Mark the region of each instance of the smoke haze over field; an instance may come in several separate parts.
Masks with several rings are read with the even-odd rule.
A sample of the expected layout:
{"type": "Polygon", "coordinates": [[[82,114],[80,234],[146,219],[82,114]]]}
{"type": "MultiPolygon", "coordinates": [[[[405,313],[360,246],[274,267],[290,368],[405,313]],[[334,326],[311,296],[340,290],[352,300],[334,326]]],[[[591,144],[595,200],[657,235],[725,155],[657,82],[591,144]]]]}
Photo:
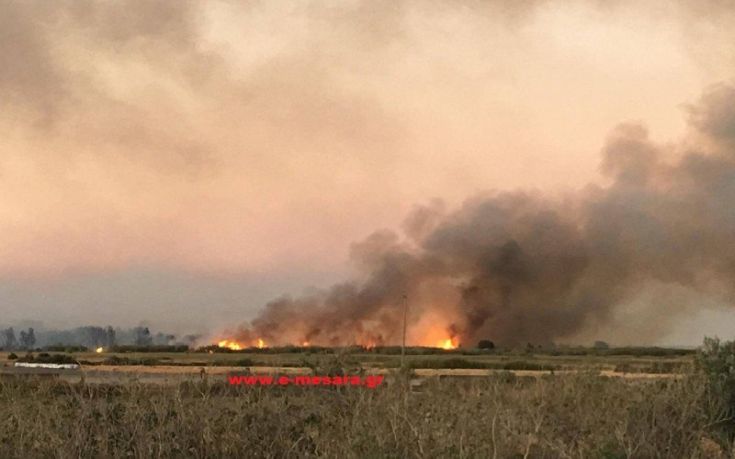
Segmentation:
{"type": "Polygon", "coordinates": [[[142,321],[174,333],[203,332],[254,319],[253,326],[276,339],[350,342],[349,334],[395,342],[401,294],[409,294],[412,340],[432,342],[454,332],[465,341],[487,336],[500,342],[604,339],[619,342],[697,341],[723,323],[735,324],[729,278],[733,266],[732,159],[735,154],[735,103],[731,81],[735,73],[735,5],[729,1],[663,2],[429,1],[266,2],[70,1],[0,3],[0,301],[3,324],[42,319],[52,328],[99,322],[131,327],[142,321]],[[336,283],[335,287],[282,298],[281,294],[336,283]],[[702,311],[722,311],[705,321],[702,311]]]}
{"type": "MultiPolygon", "coordinates": [[[[720,84],[709,89],[698,104],[689,107],[691,121],[701,139],[701,144],[659,145],[651,141],[645,128],[638,124],[622,124],[610,134],[603,150],[602,172],[612,183],[557,197],[527,192],[495,192],[466,201],[458,211],[446,213],[441,206],[418,208],[406,222],[409,238],[402,240],[394,233],[382,230],[353,246],[354,260],[367,272],[361,282],[339,284],[326,291],[294,299],[286,298],[269,303],[264,312],[238,335],[247,343],[260,336],[271,342],[336,344],[400,342],[402,317],[401,298],[405,292],[412,301],[411,342],[434,345],[448,335],[470,344],[488,336],[504,344],[547,343],[574,337],[591,323],[604,324],[611,320],[615,307],[633,300],[652,283],[688,289],[704,296],[716,296],[729,305],[735,298],[732,280],[735,275],[735,215],[730,209],[735,196],[735,87],[720,84]],[[663,161],[668,155],[681,157],[672,163],[663,161]]],[[[670,318],[686,308],[685,300],[673,298],[658,312],[670,318]]],[[[654,321],[644,330],[649,338],[667,332],[662,321],[654,321]]]]}

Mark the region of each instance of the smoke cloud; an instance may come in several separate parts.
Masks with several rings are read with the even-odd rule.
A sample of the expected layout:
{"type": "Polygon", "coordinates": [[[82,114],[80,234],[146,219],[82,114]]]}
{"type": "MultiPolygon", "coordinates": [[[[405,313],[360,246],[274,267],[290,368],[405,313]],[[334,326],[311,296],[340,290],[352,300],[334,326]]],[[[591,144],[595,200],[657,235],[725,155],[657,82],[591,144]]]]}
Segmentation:
{"type": "MultiPolygon", "coordinates": [[[[735,218],[729,208],[735,197],[735,149],[732,141],[735,130],[735,87],[723,84],[710,88],[691,109],[692,136],[707,140],[703,144],[659,145],[652,141],[641,124],[621,124],[610,134],[603,149],[601,170],[610,183],[605,186],[590,186],[578,193],[555,197],[531,192],[496,192],[470,199],[456,211],[446,213],[440,203],[418,208],[406,219],[405,235],[380,230],[352,247],[353,258],[365,277],[297,298],[284,297],[267,304],[259,316],[239,331],[238,337],[246,342],[261,337],[272,343],[380,344],[400,342],[404,295],[408,297],[412,343],[434,345],[445,336],[471,345],[486,337],[507,345],[526,343],[549,343],[574,336],[590,324],[608,321],[617,306],[634,299],[652,283],[686,288],[730,302],[735,298],[735,289],[731,281],[735,273],[735,218]]],[[[671,309],[659,312],[667,316],[678,312],[674,304],[671,309]]]]}
{"type": "MultiPolygon", "coordinates": [[[[700,102],[681,107],[712,83],[733,77],[735,16],[731,0],[682,1],[452,1],[312,0],[305,2],[120,0],[0,1],[0,308],[8,325],[41,318],[54,329],[95,322],[131,327],[142,322],[178,334],[201,333],[254,317],[268,299],[312,285],[329,285],[339,278],[355,281],[275,302],[252,326],[278,340],[398,342],[403,294],[408,295],[411,341],[431,344],[454,333],[465,342],[487,334],[497,340],[551,340],[599,329],[610,341],[635,328],[619,313],[642,302],[631,278],[656,275],[641,294],[678,311],[701,291],[714,292],[721,273],[694,272],[695,259],[673,264],[668,245],[722,261],[728,248],[690,238],[694,225],[677,209],[688,204],[703,227],[716,219],[692,200],[707,191],[702,175],[723,173],[733,141],[728,85],[713,87],[700,102]],[[634,119],[610,135],[600,169],[598,153],[612,125],[634,119]],[[682,218],[674,234],[655,226],[682,218]],[[672,282],[680,282],[687,295],[670,295],[672,282]],[[548,328],[525,318],[533,313],[548,323],[548,328]],[[366,237],[375,228],[401,228],[366,237]],[[676,202],[672,190],[679,190],[687,198],[676,202]],[[635,120],[646,120],[647,135],[635,120]]],[[[652,310],[632,317],[659,317],[652,310]]]]}

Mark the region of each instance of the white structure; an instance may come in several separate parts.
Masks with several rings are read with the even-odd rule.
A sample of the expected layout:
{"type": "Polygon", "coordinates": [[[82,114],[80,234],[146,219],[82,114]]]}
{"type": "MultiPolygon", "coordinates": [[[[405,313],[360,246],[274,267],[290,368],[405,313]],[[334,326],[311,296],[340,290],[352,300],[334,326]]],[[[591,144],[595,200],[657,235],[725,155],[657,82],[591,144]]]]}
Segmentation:
{"type": "Polygon", "coordinates": [[[81,365],[75,364],[63,364],[41,363],[34,363],[16,362],[14,365],[15,367],[28,368],[58,369],[79,369],[81,365]]]}

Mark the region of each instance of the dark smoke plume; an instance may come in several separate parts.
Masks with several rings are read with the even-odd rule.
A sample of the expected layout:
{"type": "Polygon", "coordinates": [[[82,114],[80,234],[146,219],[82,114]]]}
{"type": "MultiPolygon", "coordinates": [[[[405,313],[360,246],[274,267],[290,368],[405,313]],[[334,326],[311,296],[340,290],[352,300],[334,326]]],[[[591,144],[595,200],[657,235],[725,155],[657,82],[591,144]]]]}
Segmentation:
{"type": "MultiPolygon", "coordinates": [[[[618,306],[632,300],[650,283],[683,287],[730,302],[735,292],[735,154],[735,87],[726,85],[712,86],[690,110],[691,139],[676,145],[658,145],[650,140],[645,128],[637,124],[622,124],[611,133],[602,152],[601,171],[610,183],[605,186],[591,185],[578,193],[557,197],[531,192],[494,192],[468,200],[461,208],[448,214],[439,202],[416,209],[405,222],[405,238],[391,231],[379,231],[353,246],[351,255],[363,274],[362,278],[297,298],[284,297],[267,304],[259,316],[235,334],[245,342],[261,337],[268,343],[359,344],[400,343],[403,294],[408,295],[410,312],[409,327],[412,344],[433,344],[426,337],[435,328],[470,345],[485,337],[507,345],[529,342],[546,343],[572,336],[591,324],[608,322],[618,306]]],[[[677,311],[661,311],[665,316],[677,311]]]]}

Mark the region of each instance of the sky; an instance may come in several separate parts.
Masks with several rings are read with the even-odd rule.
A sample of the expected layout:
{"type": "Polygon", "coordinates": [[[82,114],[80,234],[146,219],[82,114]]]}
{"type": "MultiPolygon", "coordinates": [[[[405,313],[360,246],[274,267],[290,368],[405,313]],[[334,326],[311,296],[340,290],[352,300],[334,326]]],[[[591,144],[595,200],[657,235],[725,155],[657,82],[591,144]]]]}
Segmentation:
{"type": "MultiPolygon", "coordinates": [[[[661,144],[686,142],[691,136],[690,108],[711,85],[733,82],[735,75],[735,4],[726,1],[678,2],[419,1],[205,2],[133,1],[59,1],[8,1],[0,3],[0,269],[0,325],[40,320],[48,328],[104,323],[128,327],[142,323],[177,333],[207,333],[253,318],[265,303],[283,294],[298,294],[354,276],[350,255],[352,244],[383,228],[401,228],[405,217],[419,206],[440,202],[450,210],[482,192],[521,189],[559,196],[605,182],[600,154],[615,126],[629,121],[646,125],[651,139],[661,144]]],[[[696,345],[704,334],[726,334],[735,316],[725,305],[715,302],[678,318],[656,342],[696,345]]],[[[628,343],[641,339],[632,333],[619,334],[614,321],[578,339],[606,338],[628,343]]],[[[638,317],[635,302],[618,313],[638,317]]],[[[646,320],[663,320],[657,313],[647,313],[646,320]]]]}

